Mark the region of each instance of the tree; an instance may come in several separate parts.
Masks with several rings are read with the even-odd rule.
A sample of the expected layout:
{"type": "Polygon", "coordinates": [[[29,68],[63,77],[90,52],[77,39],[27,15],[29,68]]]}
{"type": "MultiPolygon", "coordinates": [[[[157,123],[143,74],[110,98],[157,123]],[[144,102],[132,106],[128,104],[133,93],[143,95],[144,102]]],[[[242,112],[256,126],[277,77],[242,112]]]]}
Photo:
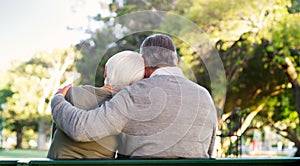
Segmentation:
{"type": "MultiPolygon", "coordinates": [[[[213,38],[219,51],[225,66],[228,83],[228,87],[227,100],[225,106],[225,113],[237,106],[253,110],[245,118],[246,120],[236,132],[239,135],[243,133],[251,123],[252,119],[261,112],[271,112],[275,110],[271,110],[264,106],[274,97],[278,97],[278,95],[284,95],[289,89],[291,84],[294,90],[296,100],[290,99],[290,103],[295,102],[295,106],[299,107],[299,76],[298,72],[299,46],[299,18],[299,13],[292,14],[288,12],[290,4],[290,1],[247,1],[243,3],[239,3],[235,0],[218,3],[214,1],[208,2],[193,1],[190,10],[184,8],[180,10],[188,17],[197,23],[213,38]]],[[[297,136],[292,137],[288,134],[287,138],[299,145],[297,136]]],[[[228,138],[223,145],[225,152],[228,147],[230,139],[228,138]]],[[[230,115],[224,114],[221,123],[230,115]]],[[[276,110],[278,116],[284,110],[276,110]]],[[[294,110],[289,108],[289,113],[294,114],[294,110]]],[[[299,119],[293,122],[299,124],[299,119]]],[[[276,100],[280,103],[284,101],[276,100]]]]}
{"type": "MultiPolygon", "coordinates": [[[[219,52],[221,58],[225,69],[227,80],[227,97],[222,100],[217,100],[221,105],[225,102],[224,113],[220,121],[220,125],[230,116],[231,110],[238,106],[242,108],[249,108],[244,118],[246,120],[234,132],[239,135],[243,134],[252,123],[253,118],[261,119],[269,125],[276,127],[280,123],[291,128],[280,129],[276,128],[280,133],[295,143],[300,150],[298,143],[299,137],[291,134],[293,130],[299,130],[299,85],[299,26],[299,5],[296,0],[290,1],[281,0],[275,1],[255,1],[249,0],[242,3],[238,0],[220,1],[216,0],[202,1],[195,0],[187,1],[170,0],[159,3],[154,0],[148,0],[146,1],[132,1],[128,2],[123,6],[119,6],[115,3],[110,4],[110,8],[112,12],[116,12],[119,17],[125,14],[142,10],[151,10],[158,13],[159,10],[167,10],[170,14],[175,13],[183,16],[192,21],[206,33],[219,52]],[[283,97],[292,92],[294,93],[294,97],[283,97]],[[274,109],[274,103],[282,106],[274,109]],[[298,117],[296,120],[294,116],[298,110],[298,117]],[[295,119],[291,126],[291,119],[295,119]],[[280,117],[271,116],[276,114],[280,117]],[[286,116],[291,113],[292,116],[286,116]]],[[[194,49],[187,43],[173,36],[181,60],[191,68],[196,78],[197,82],[212,91],[211,82],[208,72],[201,56],[196,50],[201,49],[201,45],[194,49]]],[[[195,33],[194,31],[183,26],[179,32],[177,27],[174,27],[180,20],[171,19],[166,21],[174,21],[169,24],[164,22],[157,17],[158,26],[156,30],[170,29],[173,34],[184,34],[187,38],[192,40],[203,37],[203,32],[195,33]]],[[[127,48],[135,48],[129,46],[140,43],[145,35],[131,35],[134,37],[119,38],[119,42],[113,43],[120,47],[125,41],[127,48]]],[[[223,154],[229,148],[230,138],[226,138],[223,145],[223,154]]],[[[114,22],[108,27],[106,32],[112,31],[119,25],[114,22]]],[[[97,38],[93,37],[93,43],[101,43],[106,36],[97,38]]],[[[98,17],[99,20],[108,21],[116,17],[104,18],[98,17]]],[[[144,26],[137,24],[140,20],[136,19],[134,26],[144,26]]],[[[209,55],[213,52],[201,52],[209,55]]],[[[113,45],[109,42],[103,45],[113,45]]],[[[215,59],[210,59],[211,63],[215,59]]],[[[156,22],[148,21],[155,24],[156,22]]],[[[162,17],[166,20],[167,17],[162,17]]]]}
{"type": "Polygon", "coordinates": [[[31,128],[38,130],[38,149],[46,149],[45,142],[46,144],[46,135],[50,133],[51,115],[49,101],[62,82],[71,82],[71,81],[76,73],[73,66],[77,57],[80,58],[80,54],[73,48],[63,50],[55,50],[51,53],[43,52],[38,53],[30,60],[28,62],[15,64],[13,68],[10,70],[10,74],[12,82],[10,82],[11,86],[12,96],[7,99],[6,110],[7,108],[6,122],[9,127],[17,133],[17,143],[16,148],[22,148],[22,142],[24,130],[31,128]]]}

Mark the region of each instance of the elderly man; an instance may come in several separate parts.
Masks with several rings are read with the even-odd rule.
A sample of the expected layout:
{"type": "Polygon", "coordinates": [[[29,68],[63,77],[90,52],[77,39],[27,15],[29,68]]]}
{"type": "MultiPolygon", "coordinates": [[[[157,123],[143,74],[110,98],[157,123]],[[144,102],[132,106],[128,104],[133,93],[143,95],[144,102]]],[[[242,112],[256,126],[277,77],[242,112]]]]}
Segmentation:
{"type": "Polygon", "coordinates": [[[133,158],[209,158],[212,154],[215,137],[217,122],[216,112],[212,98],[206,89],[185,78],[180,68],[176,67],[178,62],[175,45],[169,36],[160,34],[155,34],[146,38],[141,46],[141,53],[145,62],[145,76],[146,78],[122,90],[109,101],[106,102],[96,109],[88,111],[82,110],[72,106],[64,98],[67,88],[60,90],[53,98],[51,103],[53,118],[57,125],[68,135],[75,140],[84,142],[98,140],[107,136],[121,134],[125,135],[126,147],[118,152],[133,158]]]}

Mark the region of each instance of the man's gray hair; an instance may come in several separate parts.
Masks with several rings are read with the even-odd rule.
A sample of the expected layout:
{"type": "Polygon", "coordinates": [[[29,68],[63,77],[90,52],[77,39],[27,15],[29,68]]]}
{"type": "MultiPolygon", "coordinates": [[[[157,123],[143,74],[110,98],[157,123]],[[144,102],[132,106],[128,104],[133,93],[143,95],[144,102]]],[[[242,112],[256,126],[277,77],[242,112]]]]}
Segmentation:
{"type": "Polygon", "coordinates": [[[146,67],[153,67],[172,66],[176,66],[178,62],[177,54],[176,52],[176,48],[173,41],[169,36],[161,34],[155,34],[146,38],[143,42],[141,46],[140,52],[142,55],[144,59],[146,67]]]}

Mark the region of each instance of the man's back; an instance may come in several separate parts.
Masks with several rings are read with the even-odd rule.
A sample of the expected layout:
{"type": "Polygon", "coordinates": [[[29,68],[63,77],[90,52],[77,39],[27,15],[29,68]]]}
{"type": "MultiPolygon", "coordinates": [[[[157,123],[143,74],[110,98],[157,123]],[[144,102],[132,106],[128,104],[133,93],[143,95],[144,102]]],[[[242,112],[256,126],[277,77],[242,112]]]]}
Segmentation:
{"type": "Polygon", "coordinates": [[[126,91],[121,91],[121,95],[126,96],[126,105],[134,105],[132,110],[124,113],[129,119],[123,130],[126,136],[126,149],[122,153],[134,157],[150,158],[154,157],[173,158],[181,157],[192,158],[207,158],[211,156],[213,146],[215,137],[215,132],[217,123],[216,112],[213,102],[207,90],[200,86],[182,77],[169,75],[156,75],[148,79],[141,81],[134,85],[129,87],[126,91]]]}

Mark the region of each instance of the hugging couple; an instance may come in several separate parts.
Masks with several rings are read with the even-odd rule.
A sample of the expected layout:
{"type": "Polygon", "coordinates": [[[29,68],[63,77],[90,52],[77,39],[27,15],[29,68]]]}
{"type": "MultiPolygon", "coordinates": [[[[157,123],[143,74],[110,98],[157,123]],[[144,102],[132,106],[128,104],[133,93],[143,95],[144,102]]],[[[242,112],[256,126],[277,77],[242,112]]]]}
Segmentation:
{"type": "Polygon", "coordinates": [[[109,159],[154,158],[211,158],[216,135],[217,121],[216,110],[211,96],[205,88],[185,78],[181,69],[177,67],[178,61],[176,50],[173,40],[169,36],[161,34],[154,34],[147,37],[140,46],[140,53],[129,51],[124,51],[116,54],[107,61],[104,74],[105,79],[103,87],[95,87],[86,85],[81,87],[71,87],[70,85],[58,90],[51,101],[52,117],[56,127],[53,131],[52,142],[47,157],[53,159],[109,159]]]}

